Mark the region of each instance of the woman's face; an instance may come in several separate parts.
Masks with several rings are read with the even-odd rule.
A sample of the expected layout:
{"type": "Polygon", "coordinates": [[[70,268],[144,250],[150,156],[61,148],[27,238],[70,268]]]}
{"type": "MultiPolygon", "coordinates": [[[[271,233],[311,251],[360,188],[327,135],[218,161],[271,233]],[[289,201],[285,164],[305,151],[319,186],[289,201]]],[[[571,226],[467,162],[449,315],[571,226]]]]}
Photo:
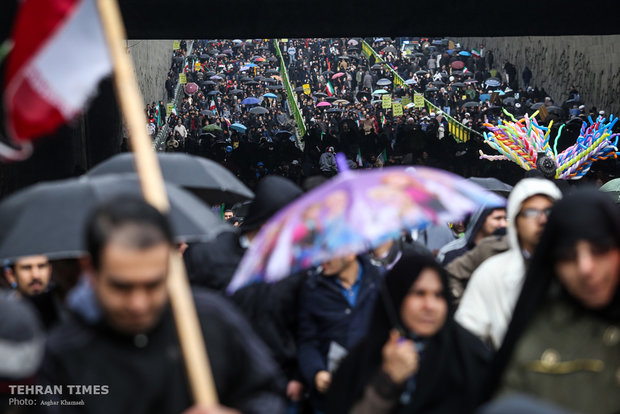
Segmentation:
{"type": "Polygon", "coordinates": [[[401,318],[406,328],[420,336],[425,337],[429,337],[434,335],[438,332],[445,322],[448,308],[446,300],[443,295],[443,288],[440,277],[437,271],[429,267],[422,270],[416,281],[411,287],[402,304],[401,309],[401,318]]]}

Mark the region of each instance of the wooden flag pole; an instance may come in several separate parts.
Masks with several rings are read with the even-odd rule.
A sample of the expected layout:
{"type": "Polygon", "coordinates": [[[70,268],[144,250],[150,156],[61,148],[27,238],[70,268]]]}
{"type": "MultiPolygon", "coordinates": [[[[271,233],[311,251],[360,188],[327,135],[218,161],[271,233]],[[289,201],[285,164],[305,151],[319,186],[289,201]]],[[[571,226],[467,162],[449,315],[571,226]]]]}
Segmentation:
{"type": "MultiPolygon", "coordinates": [[[[124,46],[126,36],[118,5],[116,0],[97,0],[99,10],[113,65],[116,94],[129,131],[130,141],[135,157],[136,167],[145,200],[163,212],[169,211],[169,204],[160,167],[146,130],[147,124],[143,109],[144,104],[137,83],[132,63],[124,46]]],[[[168,282],[169,294],[192,394],[196,405],[213,406],[218,404],[218,399],[207,354],[194,303],[181,256],[178,252],[172,252],[170,260],[168,282]]]]}

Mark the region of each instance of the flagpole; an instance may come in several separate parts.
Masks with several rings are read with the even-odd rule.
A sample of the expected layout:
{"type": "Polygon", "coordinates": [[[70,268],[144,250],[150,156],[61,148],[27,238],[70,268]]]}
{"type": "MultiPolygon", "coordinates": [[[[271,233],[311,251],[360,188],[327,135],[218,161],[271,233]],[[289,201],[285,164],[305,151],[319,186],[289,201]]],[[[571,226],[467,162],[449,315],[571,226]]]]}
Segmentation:
{"type": "MultiPolygon", "coordinates": [[[[169,211],[169,204],[160,167],[146,130],[146,120],[143,110],[143,101],[136,80],[133,65],[123,44],[126,36],[118,5],[116,0],[97,0],[99,10],[113,65],[116,94],[129,131],[131,147],[135,155],[136,169],[141,183],[143,195],[148,202],[163,212],[169,211]]],[[[218,405],[218,399],[202,333],[181,255],[176,251],[171,254],[167,283],[180,344],[182,349],[190,386],[195,403],[199,405],[208,406],[218,405]]]]}

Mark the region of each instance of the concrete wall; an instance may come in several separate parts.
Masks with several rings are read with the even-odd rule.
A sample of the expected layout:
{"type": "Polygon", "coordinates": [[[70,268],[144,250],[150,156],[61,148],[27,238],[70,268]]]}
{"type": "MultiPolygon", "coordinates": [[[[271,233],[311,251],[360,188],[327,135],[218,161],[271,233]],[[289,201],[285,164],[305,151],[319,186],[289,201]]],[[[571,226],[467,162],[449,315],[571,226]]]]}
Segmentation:
{"type": "Polygon", "coordinates": [[[482,38],[478,37],[453,39],[466,48],[477,48],[481,44],[492,50],[495,56],[495,67],[501,70],[505,59],[516,66],[519,77],[519,84],[522,85],[521,73],[527,64],[533,73],[531,84],[545,89],[558,105],[566,100],[568,91],[571,84],[575,85],[580,94],[582,102],[589,108],[594,106],[616,116],[620,115],[620,35],[608,36],[555,36],[543,37],[539,36],[482,38]]]}
{"type": "Polygon", "coordinates": [[[132,39],[127,41],[128,49],[133,61],[136,72],[139,85],[145,103],[158,102],[162,100],[166,101],[165,82],[171,65],[173,40],[142,40],[132,39]]]}

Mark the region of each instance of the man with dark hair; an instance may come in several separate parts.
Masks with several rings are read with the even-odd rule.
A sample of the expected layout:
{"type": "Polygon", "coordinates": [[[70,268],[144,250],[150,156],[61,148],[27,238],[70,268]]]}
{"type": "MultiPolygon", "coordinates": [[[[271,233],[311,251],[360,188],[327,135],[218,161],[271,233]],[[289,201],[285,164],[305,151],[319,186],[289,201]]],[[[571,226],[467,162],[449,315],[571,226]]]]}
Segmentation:
{"type": "MultiPolygon", "coordinates": [[[[51,332],[41,378],[44,383],[57,385],[78,384],[84,386],[99,385],[98,392],[84,393],[78,396],[64,392],[56,398],[67,400],[83,400],[85,405],[79,406],[79,412],[181,413],[192,405],[166,284],[170,257],[174,252],[172,232],[165,216],[143,201],[131,198],[115,200],[98,208],[86,224],[86,240],[91,259],[86,271],[91,275],[92,297],[74,306],[75,317],[51,332]]],[[[222,406],[200,409],[200,413],[231,413],[235,412],[264,413],[280,412],[284,404],[278,394],[283,388],[275,367],[267,351],[243,319],[226,301],[205,291],[194,291],[195,302],[219,399],[222,405],[236,409],[232,410],[222,406]]],[[[63,412],[71,412],[71,407],[63,407],[63,412]]]]}
{"type": "Polygon", "coordinates": [[[5,267],[5,276],[10,285],[14,288],[16,293],[21,296],[33,296],[44,292],[47,288],[51,278],[52,269],[47,257],[43,255],[32,255],[34,256],[21,257],[12,264],[5,267]]]}

